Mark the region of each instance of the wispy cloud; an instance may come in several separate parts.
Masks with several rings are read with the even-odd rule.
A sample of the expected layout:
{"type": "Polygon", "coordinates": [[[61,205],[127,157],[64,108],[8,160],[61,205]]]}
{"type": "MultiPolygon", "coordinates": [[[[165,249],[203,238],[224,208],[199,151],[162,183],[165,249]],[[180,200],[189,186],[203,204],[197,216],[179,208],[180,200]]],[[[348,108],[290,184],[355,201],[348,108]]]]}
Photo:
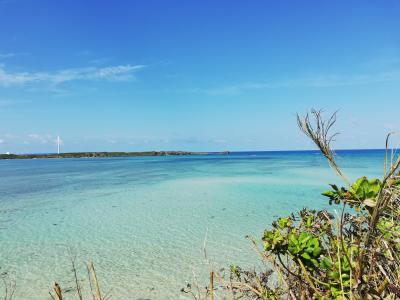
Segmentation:
{"type": "Polygon", "coordinates": [[[131,65],[122,65],[103,67],[96,67],[74,68],[60,70],[52,72],[10,72],[0,65],[0,86],[22,85],[31,83],[46,82],[56,84],[72,81],[81,80],[96,80],[119,81],[129,81],[135,79],[135,73],[145,67],[144,65],[131,65]]]}
{"type": "Polygon", "coordinates": [[[29,55],[29,53],[23,52],[18,53],[10,52],[8,53],[0,53],[0,59],[12,58],[18,56],[29,55]]]}
{"type": "Polygon", "coordinates": [[[8,144],[25,145],[55,145],[57,141],[57,137],[54,135],[48,133],[42,134],[37,133],[33,133],[26,135],[20,136],[12,134],[6,133],[7,134],[0,135],[0,140],[1,140],[3,144],[8,143],[8,144]]]}
{"type": "MultiPolygon", "coordinates": [[[[25,137],[18,137],[14,136],[14,140],[16,139],[21,141],[22,138],[23,145],[24,144],[28,145],[31,144],[38,144],[53,145],[57,145],[58,140],[56,135],[48,134],[50,133],[40,134],[36,133],[33,133],[29,134],[25,137]]],[[[63,145],[64,143],[62,139],[60,139],[60,144],[63,145]]]]}
{"type": "Polygon", "coordinates": [[[13,57],[17,55],[16,53],[0,53],[0,58],[9,58],[13,57]]]}
{"type": "Polygon", "coordinates": [[[395,82],[400,81],[400,71],[392,71],[388,72],[384,72],[371,74],[341,75],[324,75],[309,77],[301,77],[283,80],[260,81],[256,82],[249,82],[233,85],[229,85],[207,89],[192,89],[192,92],[201,92],[212,95],[223,95],[236,94],[253,90],[285,88],[319,88],[341,86],[364,85],[376,83],[395,82]]]}
{"type": "Polygon", "coordinates": [[[50,134],[41,134],[33,133],[28,135],[28,141],[30,142],[34,142],[39,143],[46,144],[54,140],[53,136],[50,134]]]}

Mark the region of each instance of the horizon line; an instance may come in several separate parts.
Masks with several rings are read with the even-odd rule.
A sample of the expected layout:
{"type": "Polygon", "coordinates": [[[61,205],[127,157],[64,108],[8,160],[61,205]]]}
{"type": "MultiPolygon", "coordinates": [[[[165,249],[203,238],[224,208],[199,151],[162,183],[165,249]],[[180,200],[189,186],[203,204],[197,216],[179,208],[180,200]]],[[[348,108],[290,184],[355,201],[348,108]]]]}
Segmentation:
{"type": "MultiPolygon", "coordinates": [[[[163,152],[172,152],[197,153],[217,154],[218,153],[242,153],[257,152],[261,153],[268,152],[322,152],[318,149],[287,149],[283,150],[246,150],[232,151],[228,150],[216,151],[203,151],[181,150],[155,150],[133,151],[76,151],[60,152],[60,154],[68,154],[91,153],[145,153],[154,152],[158,153],[163,152]]],[[[385,148],[344,148],[340,149],[332,149],[333,152],[352,151],[385,151],[385,148]]],[[[6,153],[0,153],[0,155],[37,155],[58,154],[55,152],[40,152],[30,153],[26,152],[24,153],[16,153],[8,152],[6,153]]],[[[390,148],[387,150],[395,150],[395,148],[390,148]]]]}

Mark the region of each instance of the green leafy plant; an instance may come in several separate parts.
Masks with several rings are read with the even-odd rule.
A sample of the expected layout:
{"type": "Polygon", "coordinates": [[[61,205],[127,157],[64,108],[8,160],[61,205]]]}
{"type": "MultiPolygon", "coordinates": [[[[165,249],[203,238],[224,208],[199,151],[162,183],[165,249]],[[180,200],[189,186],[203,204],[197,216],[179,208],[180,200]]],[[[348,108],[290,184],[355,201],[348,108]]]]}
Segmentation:
{"type": "Polygon", "coordinates": [[[355,182],[351,185],[349,189],[340,186],[340,188],[333,184],[331,186],[333,190],[328,190],[322,193],[322,194],[330,199],[330,204],[334,203],[337,204],[344,202],[352,207],[356,207],[358,209],[365,206],[368,208],[372,208],[376,205],[375,201],[382,187],[382,182],[378,179],[367,180],[367,177],[361,177],[355,182]]]}
{"type": "MultiPolygon", "coordinates": [[[[330,189],[321,194],[329,199],[330,205],[339,205],[340,213],[333,214],[326,210],[319,211],[306,209],[286,217],[279,218],[272,223],[272,227],[266,230],[262,238],[263,249],[256,248],[265,266],[265,270],[258,272],[244,270],[237,266],[230,268],[229,283],[223,274],[217,277],[225,290],[230,291],[233,299],[383,299],[400,299],[400,156],[389,158],[389,134],[386,141],[386,152],[384,164],[384,174],[382,179],[370,179],[362,177],[351,183],[337,163],[330,145],[336,135],[328,133],[336,121],[336,113],[325,121],[320,111],[313,110],[310,114],[298,118],[299,127],[317,146],[344,183],[344,187],[332,184],[330,189]]],[[[259,245],[255,239],[251,239],[254,246],[259,245]]]]}

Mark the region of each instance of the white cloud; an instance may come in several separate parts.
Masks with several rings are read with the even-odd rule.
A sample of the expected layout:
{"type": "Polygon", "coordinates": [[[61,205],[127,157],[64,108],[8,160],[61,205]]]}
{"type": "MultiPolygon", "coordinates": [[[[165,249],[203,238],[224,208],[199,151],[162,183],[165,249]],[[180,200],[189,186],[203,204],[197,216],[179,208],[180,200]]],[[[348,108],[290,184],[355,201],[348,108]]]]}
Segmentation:
{"type": "Polygon", "coordinates": [[[370,74],[337,75],[324,75],[308,77],[301,77],[284,80],[252,82],[246,82],[241,84],[225,86],[208,89],[194,89],[193,92],[202,92],[213,95],[235,94],[252,90],[284,88],[317,88],[341,86],[363,85],[376,83],[393,82],[400,81],[400,71],[393,71],[389,72],[385,72],[370,74]]]}
{"type": "Polygon", "coordinates": [[[134,73],[146,66],[142,65],[121,65],[98,68],[98,67],[75,68],[67,69],[51,72],[8,72],[4,67],[0,65],[0,85],[6,86],[17,85],[22,85],[30,83],[46,82],[56,84],[70,81],[83,80],[96,80],[119,81],[127,81],[135,79],[134,73]]]}
{"type": "Polygon", "coordinates": [[[0,59],[4,59],[11,58],[18,56],[28,55],[30,53],[24,52],[15,53],[13,52],[9,52],[7,53],[0,53],[0,59]]]}
{"type": "Polygon", "coordinates": [[[3,144],[5,141],[2,139],[0,139],[0,144],[3,144]]]}
{"type": "Polygon", "coordinates": [[[0,58],[9,58],[13,57],[17,55],[16,53],[0,53],[0,58]]]}
{"type": "Polygon", "coordinates": [[[48,133],[41,134],[37,133],[33,133],[21,136],[16,135],[8,133],[4,133],[6,134],[0,135],[0,140],[2,140],[4,144],[6,142],[13,144],[38,145],[55,145],[57,144],[56,140],[56,136],[48,133]]]}
{"type": "Polygon", "coordinates": [[[30,143],[35,143],[48,144],[48,143],[53,141],[53,136],[50,134],[41,134],[31,133],[33,134],[28,134],[28,138],[27,142],[30,143]]]}

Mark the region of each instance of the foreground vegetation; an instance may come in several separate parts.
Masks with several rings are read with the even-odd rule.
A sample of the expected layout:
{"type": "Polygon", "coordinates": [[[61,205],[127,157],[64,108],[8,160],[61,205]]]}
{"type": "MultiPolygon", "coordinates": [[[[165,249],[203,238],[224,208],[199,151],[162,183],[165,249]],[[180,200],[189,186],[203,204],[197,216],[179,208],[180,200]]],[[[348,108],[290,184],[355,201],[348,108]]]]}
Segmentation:
{"type": "MultiPolygon", "coordinates": [[[[336,120],[336,114],[324,122],[320,111],[313,111],[304,117],[298,117],[299,128],[316,144],[328,161],[330,165],[343,181],[343,188],[332,184],[330,189],[322,193],[328,200],[330,204],[337,206],[333,214],[325,210],[304,209],[299,212],[278,219],[272,223],[272,228],[265,231],[262,240],[262,249],[256,248],[265,267],[260,273],[253,270],[245,270],[233,264],[227,273],[211,271],[211,276],[216,278],[218,288],[215,290],[213,279],[205,290],[196,289],[190,284],[182,291],[190,294],[196,299],[204,299],[211,298],[221,290],[227,292],[234,299],[400,299],[400,157],[388,148],[391,133],[386,138],[386,155],[384,163],[384,173],[382,179],[370,179],[362,177],[353,182],[349,181],[338,165],[330,146],[336,134],[329,134],[336,120]]],[[[253,244],[257,247],[256,241],[252,239],[253,244]]]]}

